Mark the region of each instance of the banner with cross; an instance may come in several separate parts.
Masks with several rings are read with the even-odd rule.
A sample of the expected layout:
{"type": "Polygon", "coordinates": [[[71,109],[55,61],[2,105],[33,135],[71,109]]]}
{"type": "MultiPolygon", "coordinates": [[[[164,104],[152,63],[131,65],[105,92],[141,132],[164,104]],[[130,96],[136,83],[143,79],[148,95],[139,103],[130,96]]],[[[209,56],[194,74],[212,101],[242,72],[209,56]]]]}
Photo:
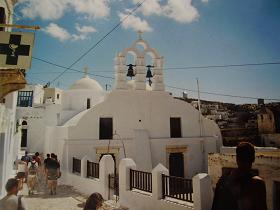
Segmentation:
{"type": "Polygon", "coordinates": [[[34,33],[18,32],[0,32],[0,69],[3,68],[24,69],[29,69],[31,64],[32,54],[32,50],[34,43],[34,33]]]}

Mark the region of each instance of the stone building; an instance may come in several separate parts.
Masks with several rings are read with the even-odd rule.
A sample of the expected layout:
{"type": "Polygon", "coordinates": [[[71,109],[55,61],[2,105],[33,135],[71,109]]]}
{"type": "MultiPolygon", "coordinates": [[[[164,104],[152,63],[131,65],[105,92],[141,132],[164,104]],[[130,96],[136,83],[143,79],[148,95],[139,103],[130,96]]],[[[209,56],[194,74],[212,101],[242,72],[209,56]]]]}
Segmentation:
{"type": "Polygon", "coordinates": [[[271,104],[270,106],[263,106],[260,111],[258,115],[258,129],[263,145],[267,146],[271,146],[280,148],[280,109],[279,105],[275,105],[271,104]]]}
{"type": "Polygon", "coordinates": [[[258,115],[258,129],[260,134],[276,133],[275,118],[273,111],[270,109],[266,107],[262,107],[264,108],[261,108],[260,113],[258,115]]]}

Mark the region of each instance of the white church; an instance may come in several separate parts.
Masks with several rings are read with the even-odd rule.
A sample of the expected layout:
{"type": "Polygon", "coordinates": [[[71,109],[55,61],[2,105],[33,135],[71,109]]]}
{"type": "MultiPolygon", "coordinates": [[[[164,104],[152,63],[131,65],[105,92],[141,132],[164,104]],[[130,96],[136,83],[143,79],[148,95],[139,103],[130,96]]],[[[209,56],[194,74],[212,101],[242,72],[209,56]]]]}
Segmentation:
{"type": "Polygon", "coordinates": [[[21,148],[33,152],[37,151],[45,154],[52,152],[56,153],[61,161],[63,174],[71,173],[73,157],[81,159],[85,156],[97,163],[104,154],[112,154],[117,168],[120,160],[126,157],[134,160],[139,170],[150,171],[160,163],[170,170],[170,175],[182,177],[192,177],[198,173],[207,171],[207,154],[218,152],[222,144],[220,131],[215,122],[207,119],[200,115],[199,111],[186,102],[174,98],[169,92],[165,91],[164,77],[163,73],[164,59],[158,52],[140,37],[128,48],[118,53],[115,59],[115,86],[112,91],[105,91],[99,83],[87,75],[77,81],[66,90],[48,87],[44,88],[40,85],[30,85],[18,92],[17,112],[16,116],[22,132],[21,148]],[[135,61],[131,64],[127,63],[127,55],[132,55],[135,61]],[[145,60],[148,54],[152,60],[152,65],[145,60]],[[138,50],[140,45],[144,50],[138,50]]]}

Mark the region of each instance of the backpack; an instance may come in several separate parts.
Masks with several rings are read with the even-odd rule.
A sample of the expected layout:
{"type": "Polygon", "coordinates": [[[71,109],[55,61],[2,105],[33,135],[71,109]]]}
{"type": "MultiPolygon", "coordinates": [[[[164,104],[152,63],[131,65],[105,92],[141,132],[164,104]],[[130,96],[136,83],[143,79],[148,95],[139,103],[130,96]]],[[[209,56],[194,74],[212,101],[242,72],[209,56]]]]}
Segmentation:
{"type": "Polygon", "coordinates": [[[214,200],[213,199],[212,209],[210,210],[239,210],[237,198],[234,196],[231,190],[230,180],[229,176],[227,176],[223,175],[219,180],[216,186],[214,200]]]}
{"type": "Polygon", "coordinates": [[[36,162],[31,162],[31,165],[29,169],[29,174],[32,175],[36,175],[37,171],[37,169],[36,162]]]}

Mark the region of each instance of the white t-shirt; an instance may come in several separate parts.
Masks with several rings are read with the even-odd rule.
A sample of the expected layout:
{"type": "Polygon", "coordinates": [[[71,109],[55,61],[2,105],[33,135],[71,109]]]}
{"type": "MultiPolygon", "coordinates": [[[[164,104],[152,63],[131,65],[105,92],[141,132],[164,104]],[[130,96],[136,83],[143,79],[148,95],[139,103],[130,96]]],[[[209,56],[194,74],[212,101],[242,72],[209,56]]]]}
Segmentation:
{"type": "Polygon", "coordinates": [[[19,162],[18,164],[18,168],[17,172],[26,172],[27,166],[25,163],[19,162]]]}
{"type": "MultiPolygon", "coordinates": [[[[14,195],[9,195],[11,196],[6,196],[2,199],[0,201],[0,210],[17,210],[18,208],[18,200],[19,200],[18,196],[14,195]]],[[[21,203],[22,207],[23,210],[26,210],[26,206],[24,201],[22,197],[21,199],[21,203]]]]}

